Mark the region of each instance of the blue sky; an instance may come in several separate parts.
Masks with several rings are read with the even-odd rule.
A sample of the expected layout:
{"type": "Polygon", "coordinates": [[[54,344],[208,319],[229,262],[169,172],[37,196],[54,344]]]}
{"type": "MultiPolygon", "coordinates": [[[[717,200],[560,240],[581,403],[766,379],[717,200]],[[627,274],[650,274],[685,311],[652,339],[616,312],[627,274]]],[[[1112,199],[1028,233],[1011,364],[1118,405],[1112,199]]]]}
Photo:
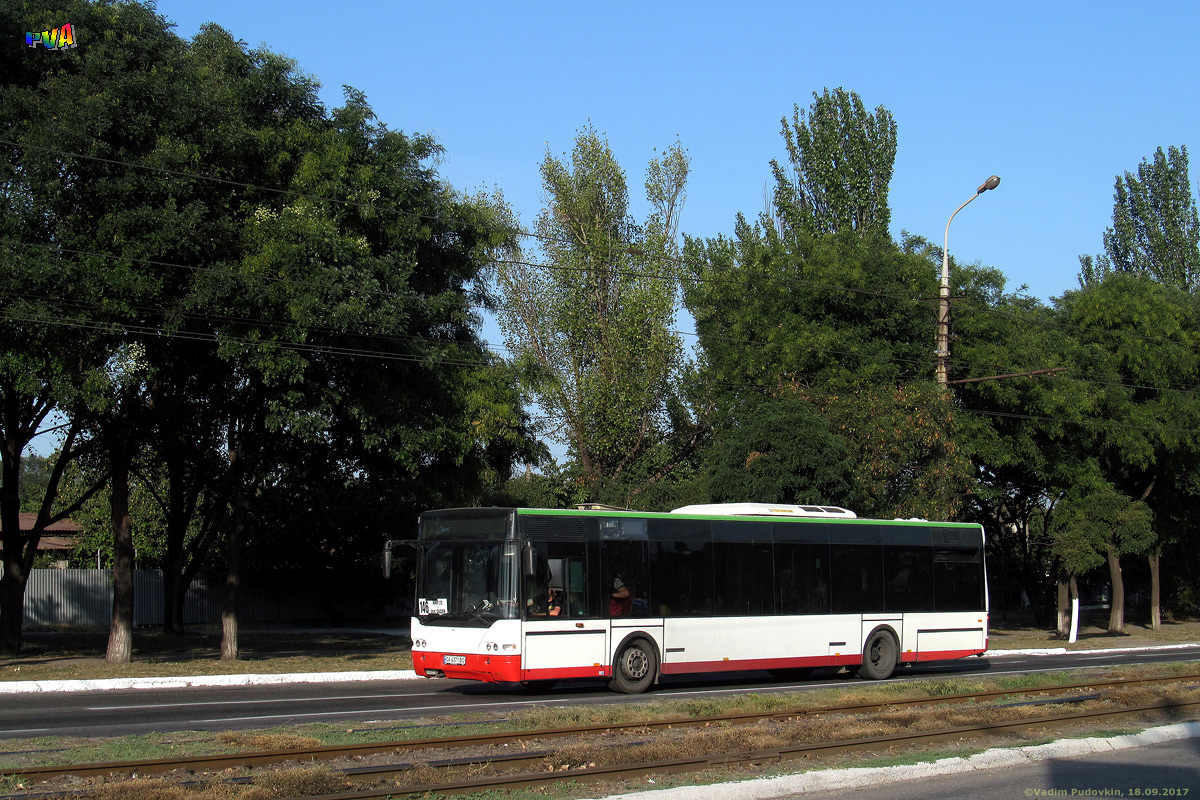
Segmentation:
{"type": "Polygon", "coordinates": [[[1111,222],[1113,179],[1161,146],[1194,144],[1200,113],[1195,81],[1200,73],[1200,4],[1079,2],[983,4],[860,2],[854,4],[670,2],[330,2],[255,0],[160,0],[157,9],[189,39],[204,21],[216,22],[244,41],[288,55],[323,84],[322,99],[339,104],[343,83],[365,91],[379,118],[395,129],[434,133],[447,150],[439,173],[461,190],[499,186],[527,226],[540,209],[539,163],[547,148],[558,156],[571,149],[575,131],[590,121],[606,135],[638,196],[646,162],[678,137],[693,164],[681,229],[699,237],[731,232],[736,212],[759,213],[771,159],[784,157],[779,120],[827,86],[857,91],[869,107],[885,105],[898,122],[898,155],[891,190],[893,233],[908,230],[940,243],[948,216],[989,174],[1000,174],[1003,183],[958,215],[950,231],[950,250],[960,261],[990,264],[1043,300],[1077,286],[1078,254],[1100,252],[1102,230],[1111,222]]]}
{"type": "MultiPolygon", "coordinates": [[[[1185,145],[1197,156],[1200,4],[1192,2],[1012,2],[1001,4],[922,2],[590,2],[315,2],[311,0],[158,0],[157,9],[188,39],[210,20],[244,41],[288,55],[323,84],[322,99],[330,106],[340,104],[343,83],[365,91],[379,118],[394,129],[435,134],[446,150],[439,174],[460,190],[499,187],[527,226],[542,207],[538,165],[547,149],[558,156],[570,150],[576,131],[590,120],[609,140],[638,199],[647,161],[678,138],[691,155],[692,170],[681,228],[695,237],[730,233],[738,211],[752,217],[762,210],[771,159],[784,157],[779,120],[827,86],[856,90],[869,107],[886,106],[898,122],[898,152],[891,192],[893,234],[908,230],[940,243],[948,216],[991,173],[1003,182],[954,219],[949,248],[959,261],[990,264],[1037,297],[1048,299],[1077,286],[1078,254],[1100,252],[1103,229],[1111,223],[1114,176],[1135,167],[1158,146],[1185,145]]],[[[500,332],[489,320],[483,336],[501,350],[500,332]]]]}

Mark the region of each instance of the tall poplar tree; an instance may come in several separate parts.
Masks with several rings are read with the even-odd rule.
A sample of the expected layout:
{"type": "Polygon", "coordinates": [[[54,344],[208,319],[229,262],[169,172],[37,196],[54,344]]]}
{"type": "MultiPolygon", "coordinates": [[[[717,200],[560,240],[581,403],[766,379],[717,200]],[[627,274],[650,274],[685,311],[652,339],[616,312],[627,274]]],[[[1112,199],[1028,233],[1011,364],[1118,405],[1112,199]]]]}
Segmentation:
{"type": "Polygon", "coordinates": [[[582,475],[581,499],[627,504],[651,475],[629,482],[647,454],[666,439],[669,400],[674,393],[681,356],[680,336],[672,330],[678,292],[676,238],[690,162],[678,142],[649,164],[644,186],[652,212],[641,224],[631,216],[625,174],[603,136],[590,125],[579,132],[570,156],[564,160],[547,153],[540,167],[547,202],[534,227],[545,264],[531,264],[519,256],[502,261],[497,275],[502,299],[500,322],[508,346],[524,368],[544,415],[542,423],[550,436],[566,444],[582,475]]]}
{"type": "MultiPolygon", "coordinates": [[[[1165,151],[1158,147],[1150,160],[1145,159],[1138,165],[1136,175],[1128,171],[1116,177],[1114,194],[1113,223],[1103,234],[1105,253],[1094,258],[1089,255],[1080,256],[1080,282],[1086,289],[1102,283],[1113,274],[1139,276],[1195,296],[1200,288],[1200,218],[1190,181],[1187,148],[1171,146],[1165,151]]],[[[1160,627],[1161,617],[1159,604],[1161,541],[1146,550],[1151,574],[1151,618],[1154,628],[1160,627]]],[[[1161,476],[1144,488],[1136,487],[1133,494],[1147,500],[1158,510],[1165,500],[1151,494],[1152,487],[1164,484],[1161,476]]],[[[1191,524],[1175,515],[1158,513],[1155,525],[1185,530],[1191,524]]]]}
{"type": "Polygon", "coordinates": [[[1107,229],[1103,238],[1105,254],[1095,259],[1090,256],[1081,256],[1081,282],[1088,283],[1102,278],[1110,272],[1131,273],[1145,275],[1160,283],[1191,292],[1200,290],[1200,221],[1189,177],[1187,148],[1170,146],[1165,153],[1161,147],[1156,150],[1152,161],[1142,160],[1135,175],[1129,172],[1117,176],[1114,195],[1113,226],[1107,229]]]}
{"type": "Polygon", "coordinates": [[[819,235],[848,230],[887,232],[890,219],[889,188],[895,162],[897,126],[890,112],[883,105],[868,113],[858,93],[840,88],[813,94],[814,101],[807,112],[795,104],[792,120],[782,118],[782,132],[790,164],[786,167],[774,159],[771,164],[776,181],[774,196],[775,212],[784,224],[810,235],[819,235]]]}
{"type": "MultiPolygon", "coordinates": [[[[1180,506],[1178,493],[1196,494],[1195,482],[1184,477],[1195,474],[1200,445],[1200,404],[1194,391],[1200,367],[1196,346],[1199,339],[1200,297],[1138,274],[1114,273],[1056,300],[1056,315],[1061,324],[1073,330],[1078,340],[1073,369],[1088,380],[1055,415],[1075,421],[1070,430],[1074,447],[1095,461],[1101,479],[1131,499],[1146,503],[1156,512],[1180,506]]],[[[1161,539],[1140,551],[1148,556],[1153,597],[1158,597],[1161,539]]],[[[1152,608],[1152,622],[1157,625],[1159,617],[1156,603],[1152,608]]]]}

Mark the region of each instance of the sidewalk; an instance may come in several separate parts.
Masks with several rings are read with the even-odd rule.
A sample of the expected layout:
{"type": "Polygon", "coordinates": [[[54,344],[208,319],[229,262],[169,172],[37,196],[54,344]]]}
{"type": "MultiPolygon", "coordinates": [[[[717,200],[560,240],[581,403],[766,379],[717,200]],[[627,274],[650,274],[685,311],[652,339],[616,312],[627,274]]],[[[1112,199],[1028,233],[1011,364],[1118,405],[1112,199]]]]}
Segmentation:
{"type": "MultiPolygon", "coordinates": [[[[1010,768],[1095,754],[1109,753],[1166,742],[1200,738],[1200,722],[1187,722],[1151,728],[1134,734],[1078,739],[1062,739],[1044,744],[1009,748],[993,748],[969,757],[953,757],[899,766],[814,769],[776,777],[634,792],[621,795],[610,795],[597,800],[783,800],[813,793],[842,792],[912,780],[1001,768],[1010,768]]],[[[1050,785],[1043,789],[1025,788],[1023,796],[1107,796],[1094,789],[1067,788],[1059,785],[1050,785]]],[[[1178,795],[1186,794],[1185,787],[1173,787],[1178,795]]]]}

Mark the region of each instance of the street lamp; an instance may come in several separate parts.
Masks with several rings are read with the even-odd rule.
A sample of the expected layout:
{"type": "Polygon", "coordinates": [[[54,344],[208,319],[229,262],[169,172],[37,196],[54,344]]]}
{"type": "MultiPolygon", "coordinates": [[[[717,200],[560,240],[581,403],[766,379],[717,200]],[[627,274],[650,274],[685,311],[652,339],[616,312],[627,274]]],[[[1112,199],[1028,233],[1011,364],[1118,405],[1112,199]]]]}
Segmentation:
{"type": "Polygon", "coordinates": [[[998,176],[992,175],[978,187],[975,194],[962,204],[950,215],[945,232],[939,301],[938,326],[936,337],[936,376],[939,385],[944,391],[948,385],[949,335],[949,300],[950,294],[948,252],[948,231],[954,216],[979,195],[998,186],[1001,180],[998,176]]]}

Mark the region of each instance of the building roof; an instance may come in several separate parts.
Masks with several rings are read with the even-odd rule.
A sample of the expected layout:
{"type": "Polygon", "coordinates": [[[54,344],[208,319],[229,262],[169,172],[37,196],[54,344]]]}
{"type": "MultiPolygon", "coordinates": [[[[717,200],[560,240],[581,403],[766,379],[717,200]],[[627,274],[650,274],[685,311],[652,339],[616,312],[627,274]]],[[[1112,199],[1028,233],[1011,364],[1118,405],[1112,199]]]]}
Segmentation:
{"type": "MultiPolygon", "coordinates": [[[[73,548],[77,537],[83,530],[80,525],[69,519],[63,519],[48,525],[39,541],[38,550],[68,550],[73,548]]],[[[21,512],[19,516],[20,531],[30,531],[36,522],[38,514],[31,512],[21,512]]],[[[3,545],[0,541],[0,551],[4,550],[3,545]]]]}
{"type": "MultiPolygon", "coordinates": [[[[77,534],[82,532],[82,527],[78,524],[68,518],[46,525],[45,532],[60,532],[70,534],[77,534]]],[[[19,519],[20,530],[25,531],[31,530],[36,522],[38,514],[34,512],[20,512],[19,519]]],[[[0,529],[2,529],[2,523],[0,523],[0,529]]]]}

